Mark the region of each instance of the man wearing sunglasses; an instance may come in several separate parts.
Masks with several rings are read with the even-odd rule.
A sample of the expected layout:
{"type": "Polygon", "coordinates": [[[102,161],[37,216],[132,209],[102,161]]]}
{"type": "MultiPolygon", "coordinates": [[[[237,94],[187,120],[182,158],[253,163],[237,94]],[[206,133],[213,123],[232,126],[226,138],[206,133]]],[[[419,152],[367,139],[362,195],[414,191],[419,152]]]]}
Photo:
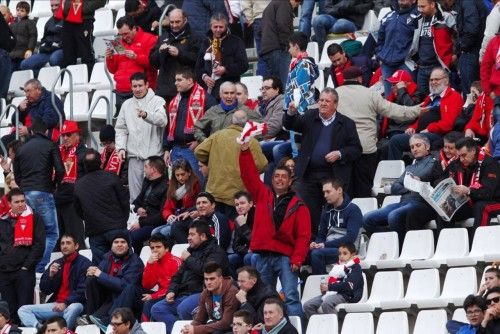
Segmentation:
{"type": "Polygon", "coordinates": [[[496,287],[491,289],[485,297],[486,303],[488,308],[485,313],[484,318],[481,324],[476,333],[479,334],[493,334],[500,333],[500,287],[496,287]]]}

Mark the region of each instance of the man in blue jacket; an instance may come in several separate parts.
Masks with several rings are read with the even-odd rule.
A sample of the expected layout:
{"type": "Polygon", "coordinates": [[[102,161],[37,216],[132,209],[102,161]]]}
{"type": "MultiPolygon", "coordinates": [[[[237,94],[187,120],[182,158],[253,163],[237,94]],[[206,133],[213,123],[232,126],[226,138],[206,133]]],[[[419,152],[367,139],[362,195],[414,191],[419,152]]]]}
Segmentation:
{"type": "Polygon", "coordinates": [[[79,245],[76,238],[70,234],[64,234],[61,238],[60,247],[63,257],[52,262],[42,275],[40,283],[40,289],[43,294],[48,295],[52,294],[47,303],[31,305],[24,305],[18,311],[19,318],[24,326],[40,328],[46,320],[55,316],[62,316],[66,321],[69,329],[74,329],[76,318],[84,311],[85,297],[85,280],[87,269],[91,264],[90,260],[78,253],[79,245]]]}
{"type": "Polygon", "coordinates": [[[87,305],[87,314],[92,322],[105,332],[109,323],[112,313],[116,308],[127,307],[137,311],[138,302],[141,298],[142,287],[141,284],[144,265],[138,255],[133,252],[129,245],[129,234],[125,231],[118,231],[115,235],[112,241],[111,251],[105,254],[103,259],[98,266],[90,266],[87,271],[86,289],[87,305]]]}
{"type": "Polygon", "coordinates": [[[313,275],[322,274],[326,274],[326,265],[337,262],[338,260],[338,249],[341,244],[349,242],[355,244],[359,236],[359,230],[363,223],[363,217],[361,211],[357,205],[352,203],[347,193],[343,192],[343,182],[338,178],[334,178],[323,181],[323,192],[326,203],[322,211],[318,234],[315,240],[310,243],[310,258],[313,275]]]}

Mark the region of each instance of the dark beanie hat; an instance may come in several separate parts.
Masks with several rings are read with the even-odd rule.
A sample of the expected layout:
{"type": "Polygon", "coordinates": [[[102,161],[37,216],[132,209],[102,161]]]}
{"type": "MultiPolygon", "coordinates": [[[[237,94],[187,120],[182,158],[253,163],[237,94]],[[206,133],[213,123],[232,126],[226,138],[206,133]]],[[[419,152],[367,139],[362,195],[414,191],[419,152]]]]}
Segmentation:
{"type": "Polygon", "coordinates": [[[345,80],[350,80],[355,79],[358,77],[363,76],[363,73],[359,67],[355,66],[350,66],[352,67],[349,67],[342,72],[343,75],[345,80]]]}
{"type": "Polygon", "coordinates": [[[4,301],[0,301],[0,314],[4,316],[7,320],[10,320],[10,313],[9,308],[7,302],[4,301]]]}
{"type": "Polygon", "coordinates": [[[127,241],[128,244],[130,242],[129,238],[129,234],[128,231],[123,230],[119,230],[113,235],[112,242],[116,239],[119,238],[121,238],[127,241]]]}
{"type": "Polygon", "coordinates": [[[105,125],[105,126],[101,128],[99,135],[100,141],[103,142],[115,141],[115,129],[110,125],[105,125]]]}

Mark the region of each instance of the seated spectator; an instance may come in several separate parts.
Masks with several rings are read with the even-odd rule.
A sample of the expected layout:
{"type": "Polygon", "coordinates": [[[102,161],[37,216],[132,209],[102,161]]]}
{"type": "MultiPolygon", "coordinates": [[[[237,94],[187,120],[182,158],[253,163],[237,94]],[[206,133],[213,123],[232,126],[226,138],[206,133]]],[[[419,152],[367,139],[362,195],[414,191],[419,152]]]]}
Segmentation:
{"type": "Polygon", "coordinates": [[[10,26],[11,30],[16,38],[16,43],[14,49],[10,52],[10,56],[12,63],[12,71],[15,71],[19,70],[21,62],[25,59],[31,57],[36,46],[37,40],[37,31],[36,24],[34,20],[29,19],[30,5],[25,1],[20,1],[16,6],[16,17],[14,21],[10,26]]]}
{"type": "Polygon", "coordinates": [[[253,266],[245,266],[238,269],[238,274],[237,281],[239,288],[239,290],[236,297],[241,304],[240,309],[249,312],[255,324],[264,322],[264,314],[263,312],[265,299],[274,298],[278,298],[279,296],[274,286],[272,286],[265,283],[261,280],[259,272],[253,266]]]}
{"type": "Polygon", "coordinates": [[[407,225],[413,229],[417,229],[420,225],[425,223],[434,218],[435,212],[420,195],[421,194],[406,189],[404,185],[404,180],[408,173],[415,179],[425,182],[433,182],[441,175],[442,171],[437,161],[430,153],[430,143],[427,137],[420,134],[414,134],[410,139],[411,152],[415,160],[412,164],[406,167],[402,175],[391,185],[387,185],[383,188],[386,194],[397,195],[402,195],[401,199],[399,203],[390,204],[380,209],[365,214],[363,227],[369,234],[386,230],[387,225],[390,230],[398,233],[399,243],[402,246],[407,229],[407,225]],[[410,216],[410,212],[418,213],[410,216]]]}
{"type": "Polygon", "coordinates": [[[239,191],[234,196],[235,208],[238,215],[235,219],[235,226],[232,244],[232,252],[228,252],[228,257],[230,266],[231,274],[235,280],[237,277],[237,269],[241,267],[243,264],[250,265],[253,253],[249,252],[249,248],[255,212],[254,202],[250,194],[245,191],[239,191]]]}
{"type": "MultiPolygon", "coordinates": [[[[345,268],[346,274],[342,279],[331,282],[327,281],[320,283],[320,289],[322,294],[311,299],[305,302],[304,306],[304,314],[308,320],[313,315],[318,313],[318,308],[322,307],[323,313],[328,314],[337,314],[335,307],[341,303],[356,303],[362,298],[364,283],[361,267],[358,263],[345,268]]],[[[353,243],[348,242],[340,245],[338,248],[338,258],[340,264],[345,264],[352,260],[356,257],[356,248],[353,243]]]]}
{"type": "MultiPolygon", "coordinates": [[[[58,66],[62,67],[63,63],[63,56],[61,35],[61,31],[63,28],[63,21],[52,16],[46,23],[44,27],[44,33],[40,43],[39,52],[23,60],[20,64],[20,70],[34,70],[36,76],[39,70],[47,64],[48,62],[50,66],[58,66]]],[[[59,6],[59,0],[50,0],[50,6],[54,16],[59,6]]]]}
{"type": "Polygon", "coordinates": [[[151,315],[151,307],[157,302],[164,299],[169,287],[172,278],[178,270],[182,262],[181,259],[171,254],[171,251],[173,244],[172,240],[160,234],[153,234],[149,240],[149,246],[151,250],[151,255],[147,261],[142,278],[142,287],[149,293],[143,293],[142,300],[144,302],[142,314],[142,321],[150,321],[151,315]],[[157,290],[153,292],[152,289],[157,286],[157,290]]]}
{"type": "Polygon", "coordinates": [[[79,245],[76,238],[69,234],[63,234],[60,240],[60,247],[63,257],[52,262],[42,275],[40,282],[40,291],[47,296],[51,295],[47,303],[35,305],[24,305],[18,311],[19,318],[24,326],[40,328],[45,321],[52,317],[57,316],[63,317],[69,328],[75,329],[76,325],[76,318],[83,312],[85,303],[85,281],[87,270],[91,265],[90,260],[78,253],[79,245]]]}
{"type": "Polygon", "coordinates": [[[217,245],[217,241],[213,238],[208,225],[204,222],[198,220],[190,224],[188,238],[189,248],[183,251],[181,257],[183,261],[177,273],[173,276],[165,299],[153,305],[151,312],[151,320],[164,322],[166,325],[167,333],[171,333],[175,321],[180,319],[186,320],[191,318],[193,310],[197,307],[204,281],[203,270],[204,265],[210,262],[215,262],[219,264],[222,269],[223,276],[228,273],[228,263],[227,256],[224,250],[217,245]]]}
{"type": "Polygon", "coordinates": [[[471,93],[467,96],[472,95],[471,99],[473,100],[474,104],[472,115],[469,121],[465,126],[465,137],[478,138],[480,143],[483,144],[487,142],[491,127],[491,121],[493,106],[493,101],[490,96],[486,95],[482,89],[479,81],[476,81],[471,84],[471,93]]]}
{"type": "Polygon", "coordinates": [[[172,226],[171,235],[174,239],[176,243],[187,243],[189,238],[188,235],[188,230],[190,229],[190,225],[193,221],[200,220],[208,226],[211,234],[216,239],[216,243],[226,250],[230,243],[231,239],[231,232],[227,217],[215,209],[216,204],[215,199],[209,192],[201,192],[197,195],[196,202],[196,207],[195,211],[187,211],[179,215],[178,218],[172,226]]]}
{"type": "Polygon", "coordinates": [[[138,196],[133,202],[134,210],[139,216],[138,222],[134,223],[129,227],[131,242],[135,253],[140,254],[143,244],[149,237],[154,228],[163,224],[162,209],[165,202],[168,184],[167,167],[161,156],[151,156],[145,161],[144,168],[145,178],[144,178],[141,191],[138,196]]]}
{"type": "Polygon", "coordinates": [[[104,147],[101,153],[101,169],[118,175],[122,181],[125,186],[128,182],[127,171],[127,166],[118,156],[118,152],[116,151],[115,136],[115,128],[111,125],[107,124],[100,129],[99,135],[99,139],[101,143],[104,147]]]}
{"type": "Polygon", "coordinates": [[[136,320],[133,311],[129,308],[125,307],[123,308],[118,308],[114,310],[111,316],[111,320],[110,324],[113,330],[113,334],[147,334],[142,328],[140,323],[136,320]]]}
{"type": "Polygon", "coordinates": [[[104,255],[103,259],[98,266],[92,266],[88,268],[86,281],[87,315],[91,322],[95,324],[105,333],[110,321],[112,312],[116,309],[122,307],[128,307],[134,309],[139,310],[139,306],[137,301],[141,299],[141,281],[144,268],[142,260],[130,249],[129,242],[129,237],[127,233],[117,232],[112,241],[111,251],[104,255]]]}
{"type": "Polygon", "coordinates": [[[198,304],[198,310],[193,320],[190,325],[186,325],[181,331],[182,334],[209,333],[223,333],[229,331],[231,327],[232,315],[238,308],[240,304],[235,296],[238,290],[232,283],[231,277],[224,277],[222,268],[218,263],[210,262],[205,265],[203,270],[204,276],[205,287],[200,296],[198,304]]]}
{"type": "Polygon", "coordinates": [[[66,321],[63,317],[59,316],[54,316],[46,321],[46,323],[42,326],[41,327],[41,331],[40,329],[39,333],[48,334],[75,334],[68,327],[66,321]]]}
{"type": "Polygon", "coordinates": [[[315,240],[309,244],[310,254],[309,252],[313,275],[326,274],[326,265],[334,263],[338,261],[338,249],[341,244],[348,243],[358,244],[359,238],[359,230],[363,223],[363,217],[361,211],[357,205],[351,202],[350,197],[343,190],[342,180],[338,179],[330,179],[323,182],[323,192],[326,202],[322,212],[318,233],[315,240]]]}
{"type": "Polygon", "coordinates": [[[250,312],[246,311],[247,310],[240,309],[233,314],[232,327],[232,333],[235,334],[250,334],[252,330],[254,321],[252,316],[250,312]]]}
{"type": "Polygon", "coordinates": [[[465,323],[454,320],[447,321],[446,328],[450,334],[458,334],[477,333],[478,328],[481,324],[484,318],[485,312],[487,308],[485,301],[481,296],[470,295],[465,298],[463,305],[466,315],[467,319],[469,323],[465,323]]]}
{"type": "Polygon", "coordinates": [[[443,138],[443,147],[439,153],[439,158],[441,166],[443,171],[448,167],[450,163],[457,159],[458,159],[458,155],[456,147],[456,143],[465,136],[461,132],[453,131],[446,134],[443,138]]]}
{"type": "Polygon", "coordinates": [[[126,15],[132,17],[136,23],[137,26],[141,28],[145,32],[154,33],[156,36],[158,32],[159,20],[162,13],[155,0],[125,0],[125,11],[126,15]]]}
{"type": "Polygon", "coordinates": [[[249,98],[248,87],[244,84],[240,82],[236,82],[238,83],[235,83],[236,89],[236,96],[239,104],[247,106],[249,109],[254,110],[258,107],[259,103],[259,99],[253,99],[249,98]]]}
{"type": "Polygon", "coordinates": [[[256,333],[261,334],[266,334],[270,333],[277,334],[298,334],[297,330],[291,323],[285,315],[285,307],[282,301],[278,298],[268,298],[264,303],[263,314],[264,312],[264,323],[254,327],[256,333]]]}
{"type": "Polygon", "coordinates": [[[11,323],[10,315],[9,306],[5,301],[0,301],[0,330],[2,333],[15,334],[22,334],[23,331],[15,325],[11,323]]]}
{"type": "Polygon", "coordinates": [[[159,233],[163,234],[165,236],[169,236],[171,231],[171,226],[178,220],[180,215],[195,206],[196,202],[196,197],[200,191],[200,183],[189,162],[184,159],[179,159],[174,161],[171,167],[172,175],[175,177],[172,177],[169,183],[166,200],[162,210],[162,216],[166,224],[153,229],[152,234],[159,233]]]}
{"type": "Polygon", "coordinates": [[[479,327],[477,331],[478,334],[495,334],[500,332],[500,286],[492,289],[486,294],[485,298],[487,307],[488,307],[485,313],[484,318],[479,327]]]}
{"type": "Polygon", "coordinates": [[[335,88],[340,86],[344,83],[343,71],[352,66],[358,67],[363,73],[362,78],[363,76],[362,84],[368,87],[372,77],[372,74],[374,70],[372,62],[366,55],[362,54],[351,57],[345,52],[342,46],[336,43],[330,44],[327,49],[327,55],[332,64],[330,67],[330,74],[335,88]]]}
{"type": "Polygon", "coordinates": [[[477,295],[482,296],[487,295],[488,291],[496,287],[500,287],[500,269],[496,267],[490,267],[485,271],[484,276],[484,282],[479,289],[477,293],[477,295]]]}
{"type": "Polygon", "coordinates": [[[4,18],[6,22],[9,26],[14,23],[15,19],[10,10],[8,6],[4,5],[0,5],[0,13],[4,18]]]}

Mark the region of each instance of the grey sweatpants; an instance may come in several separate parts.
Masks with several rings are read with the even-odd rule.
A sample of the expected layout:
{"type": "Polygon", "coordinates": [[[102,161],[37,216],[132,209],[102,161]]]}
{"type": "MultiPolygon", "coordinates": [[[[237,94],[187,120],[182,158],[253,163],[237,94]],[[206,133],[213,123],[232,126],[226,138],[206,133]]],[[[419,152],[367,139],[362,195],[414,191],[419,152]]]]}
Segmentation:
{"type": "Polygon", "coordinates": [[[132,157],[128,159],[128,179],[130,198],[130,204],[134,201],[140,193],[142,185],[144,178],[144,165],[145,161],[138,158],[132,157]]]}
{"type": "Polygon", "coordinates": [[[346,303],[346,301],[342,295],[338,294],[329,294],[325,299],[325,301],[322,300],[322,295],[317,296],[309,300],[303,305],[304,313],[308,320],[312,315],[320,313],[318,311],[319,307],[321,307],[324,314],[336,314],[335,306],[342,303],[346,303]]]}

